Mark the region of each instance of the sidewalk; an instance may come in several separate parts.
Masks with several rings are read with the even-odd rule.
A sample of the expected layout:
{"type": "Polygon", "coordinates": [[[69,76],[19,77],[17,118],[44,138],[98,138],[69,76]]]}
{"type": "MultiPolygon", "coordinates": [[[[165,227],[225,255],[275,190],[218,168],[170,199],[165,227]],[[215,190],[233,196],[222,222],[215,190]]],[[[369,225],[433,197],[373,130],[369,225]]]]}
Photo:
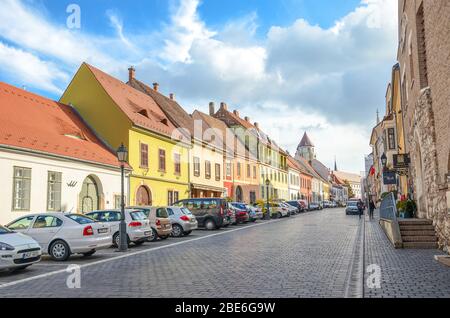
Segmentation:
{"type": "MultiPolygon", "coordinates": [[[[433,249],[429,250],[394,249],[392,245],[379,225],[378,220],[379,216],[376,210],[375,216],[375,220],[370,221],[366,216],[365,233],[365,268],[372,264],[378,264],[381,268],[381,289],[369,289],[366,283],[364,287],[364,297],[387,298],[431,298],[441,297],[450,298],[450,268],[443,265],[434,260],[434,255],[443,255],[443,251],[433,249]]],[[[370,274],[365,273],[365,283],[370,274]]]]}

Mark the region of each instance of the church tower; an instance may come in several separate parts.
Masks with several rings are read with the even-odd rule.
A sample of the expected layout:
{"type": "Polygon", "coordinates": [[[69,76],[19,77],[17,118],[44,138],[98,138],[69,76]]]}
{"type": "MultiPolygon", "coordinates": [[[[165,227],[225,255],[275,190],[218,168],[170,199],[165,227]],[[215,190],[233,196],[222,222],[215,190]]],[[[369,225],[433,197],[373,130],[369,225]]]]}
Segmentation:
{"type": "Polygon", "coordinates": [[[309,162],[312,162],[313,159],[316,159],[315,150],[315,146],[314,146],[306,132],[305,132],[297,148],[295,158],[303,158],[309,162]]]}

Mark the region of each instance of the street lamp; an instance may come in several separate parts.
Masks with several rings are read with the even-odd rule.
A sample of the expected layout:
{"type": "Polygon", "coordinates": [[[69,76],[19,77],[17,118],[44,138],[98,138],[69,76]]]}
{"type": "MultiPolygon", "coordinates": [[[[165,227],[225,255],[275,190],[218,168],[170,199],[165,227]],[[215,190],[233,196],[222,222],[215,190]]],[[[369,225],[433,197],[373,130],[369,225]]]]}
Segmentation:
{"type": "Polygon", "coordinates": [[[127,161],[128,151],[126,147],[122,143],[117,152],[117,156],[120,163],[121,169],[121,212],[120,233],[120,237],[119,252],[126,252],[128,248],[127,236],[125,218],[125,213],[124,190],[124,166],[127,161]]]}
{"type": "Polygon", "coordinates": [[[265,184],[266,184],[267,200],[267,207],[266,220],[270,220],[271,214],[270,216],[270,211],[269,194],[269,190],[270,180],[268,179],[266,179],[265,184]]]}

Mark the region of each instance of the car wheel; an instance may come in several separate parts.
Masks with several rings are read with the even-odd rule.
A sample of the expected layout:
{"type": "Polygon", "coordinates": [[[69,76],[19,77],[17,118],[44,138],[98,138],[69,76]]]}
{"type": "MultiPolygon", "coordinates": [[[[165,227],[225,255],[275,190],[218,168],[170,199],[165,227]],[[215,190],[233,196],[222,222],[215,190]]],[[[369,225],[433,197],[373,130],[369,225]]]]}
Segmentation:
{"type": "Polygon", "coordinates": [[[156,230],[155,230],[152,228],[150,237],[147,239],[151,242],[153,242],[157,240],[158,236],[156,230]]]}
{"type": "MultiPolygon", "coordinates": [[[[118,232],[114,234],[113,239],[113,246],[117,248],[120,246],[120,233],[118,232]]],[[[127,242],[129,248],[131,242],[129,237],[127,234],[127,242]]]]}
{"type": "Polygon", "coordinates": [[[96,253],[96,251],[94,250],[86,253],[82,253],[83,257],[89,257],[96,253]]]}
{"type": "Polygon", "coordinates": [[[172,228],[172,236],[177,237],[181,237],[183,234],[183,228],[179,225],[178,224],[174,224],[172,228]]]}
{"type": "Polygon", "coordinates": [[[281,212],[278,212],[277,216],[278,218],[282,218],[282,216],[281,212]]]}
{"type": "Polygon", "coordinates": [[[61,240],[57,240],[52,243],[50,247],[49,252],[50,256],[56,261],[66,261],[70,256],[70,251],[69,247],[67,243],[61,240]]]}
{"type": "Polygon", "coordinates": [[[209,220],[206,220],[205,224],[205,228],[208,230],[212,230],[216,229],[216,225],[214,221],[211,219],[207,219],[209,220]]]}
{"type": "Polygon", "coordinates": [[[182,233],[186,236],[187,236],[191,234],[193,232],[191,231],[187,231],[182,233]]]}

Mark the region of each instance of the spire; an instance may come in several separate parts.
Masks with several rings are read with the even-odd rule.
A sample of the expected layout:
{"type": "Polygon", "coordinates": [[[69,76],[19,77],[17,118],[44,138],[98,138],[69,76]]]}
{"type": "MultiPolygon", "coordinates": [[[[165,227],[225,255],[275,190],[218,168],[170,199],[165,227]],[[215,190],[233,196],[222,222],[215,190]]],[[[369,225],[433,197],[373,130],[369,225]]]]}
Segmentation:
{"type": "Polygon", "coordinates": [[[376,115],[376,124],[378,125],[380,122],[379,115],[379,111],[377,108],[376,115]]]}
{"type": "Polygon", "coordinates": [[[301,141],[299,145],[299,147],[314,147],[314,145],[311,141],[309,137],[306,132],[305,132],[301,141]]]}
{"type": "Polygon", "coordinates": [[[334,169],[334,171],[338,171],[337,166],[336,157],[335,155],[334,169]]]}

